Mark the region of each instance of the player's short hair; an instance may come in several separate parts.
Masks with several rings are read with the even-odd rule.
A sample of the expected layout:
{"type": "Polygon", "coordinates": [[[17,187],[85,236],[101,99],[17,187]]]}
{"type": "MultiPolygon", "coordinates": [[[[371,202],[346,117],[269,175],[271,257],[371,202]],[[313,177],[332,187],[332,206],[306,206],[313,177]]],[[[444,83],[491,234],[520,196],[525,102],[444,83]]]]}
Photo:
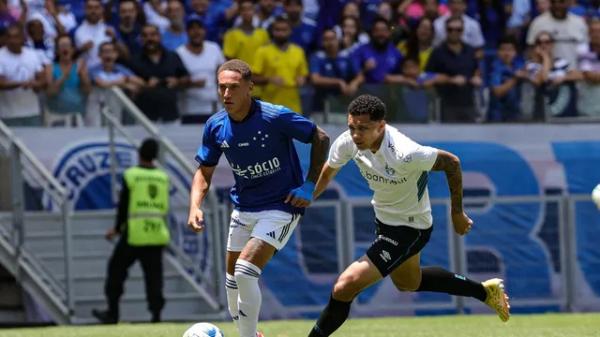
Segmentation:
{"type": "Polygon", "coordinates": [[[363,94],[354,99],[348,106],[348,113],[353,116],[365,115],[369,115],[371,121],[379,121],[384,119],[386,115],[386,107],[382,100],[375,96],[366,94],[363,94]]]}
{"type": "Polygon", "coordinates": [[[217,74],[219,74],[224,71],[232,71],[240,73],[243,79],[249,81],[252,77],[252,73],[249,65],[245,62],[239,59],[232,59],[222,64],[218,69],[217,74]]]}
{"type": "Polygon", "coordinates": [[[138,153],[140,157],[144,160],[148,161],[152,161],[158,157],[159,147],[159,145],[157,141],[153,138],[148,138],[144,140],[139,148],[138,153]]]}

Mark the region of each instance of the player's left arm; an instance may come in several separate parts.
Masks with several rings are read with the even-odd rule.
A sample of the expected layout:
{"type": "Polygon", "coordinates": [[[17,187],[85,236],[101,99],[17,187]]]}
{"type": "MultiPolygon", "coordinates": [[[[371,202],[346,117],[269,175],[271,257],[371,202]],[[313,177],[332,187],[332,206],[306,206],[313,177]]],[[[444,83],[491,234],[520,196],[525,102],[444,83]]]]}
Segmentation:
{"type": "Polygon", "coordinates": [[[285,201],[295,207],[306,207],[310,205],[317,180],[325,162],[330,141],[329,137],[325,131],[319,127],[317,125],[311,139],[311,153],[310,166],[306,180],[302,186],[290,192],[285,201]]]}
{"type": "Polygon", "coordinates": [[[455,155],[449,152],[441,150],[438,150],[437,158],[431,170],[434,171],[444,171],[447,179],[451,200],[451,212],[452,220],[456,234],[463,235],[469,232],[472,226],[473,222],[466,214],[463,209],[463,196],[462,173],[460,159],[455,155]]]}

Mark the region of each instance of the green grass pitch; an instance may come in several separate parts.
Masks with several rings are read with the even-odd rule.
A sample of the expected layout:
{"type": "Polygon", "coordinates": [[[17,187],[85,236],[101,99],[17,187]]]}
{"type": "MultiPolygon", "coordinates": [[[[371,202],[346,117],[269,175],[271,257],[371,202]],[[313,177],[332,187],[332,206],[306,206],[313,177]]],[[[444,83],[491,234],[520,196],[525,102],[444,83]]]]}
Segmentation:
{"type": "MultiPolygon", "coordinates": [[[[533,315],[514,315],[508,323],[504,324],[496,316],[484,315],[421,317],[398,317],[351,319],[331,337],[501,337],[600,337],[600,314],[555,314],[533,315]]],[[[0,329],[0,336],[7,337],[180,337],[191,323],[131,324],[123,323],[115,326],[78,326],[31,328],[0,329]]],[[[261,322],[258,327],[268,337],[305,337],[314,321],[302,320],[292,320],[290,321],[273,321],[261,322]]],[[[215,322],[223,331],[226,337],[238,337],[232,323],[215,322]]]]}

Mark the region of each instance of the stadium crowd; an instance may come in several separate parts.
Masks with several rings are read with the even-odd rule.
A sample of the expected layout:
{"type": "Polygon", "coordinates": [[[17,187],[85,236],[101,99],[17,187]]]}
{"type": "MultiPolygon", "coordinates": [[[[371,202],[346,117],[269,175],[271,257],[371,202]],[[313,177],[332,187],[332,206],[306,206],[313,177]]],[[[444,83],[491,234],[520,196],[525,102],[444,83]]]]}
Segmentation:
{"type": "Polygon", "coordinates": [[[219,107],[215,69],[227,59],[239,58],[251,65],[254,76],[254,95],[305,114],[327,110],[364,92],[375,93],[385,99],[401,101],[409,122],[430,121],[432,96],[437,104],[437,118],[443,122],[487,122],[542,121],[555,117],[600,116],[600,0],[282,0],[0,0],[0,119],[9,125],[26,126],[64,124],[94,126],[102,124],[100,109],[107,106],[116,114],[122,106],[106,89],[116,86],[124,90],[151,120],[163,123],[203,123],[219,107]]]}

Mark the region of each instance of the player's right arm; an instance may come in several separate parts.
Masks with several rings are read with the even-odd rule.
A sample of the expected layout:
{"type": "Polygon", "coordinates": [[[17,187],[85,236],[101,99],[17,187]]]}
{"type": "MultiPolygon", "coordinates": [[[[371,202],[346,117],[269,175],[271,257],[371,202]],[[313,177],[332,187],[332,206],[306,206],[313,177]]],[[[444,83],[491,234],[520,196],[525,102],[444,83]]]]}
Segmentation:
{"type": "Polygon", "coordinates": [[[204,228],[204,217],[201,208],[202,204],[208,193],[213,174],[216,168],[222,152],[216,138],[214,126],[217,122],[209,119],[205,126],[203,134],[202,143],[197,152],[195,159],[200,165],[194,175],[190,192],[190,207],[188,221],[188,225],[194,232],[201,232],[204,228]]]}
{"type": "Polygon", "coordinates": [[[190,207],[188,221],[188,225],[194,232],[201,232],[204,228],[204,219],[203,212],[201,208],[203,202],[209,190],[213,174],[215,170],[216,166],[206,166],[200,165],[195,174],[193,180],[190,193],[190,207]]]}
{"type": "Polygon", "coordinates": [[[313,199],[317,199],[323,192],[329,184],[339,171],[340,170],[339,166],[338,168],[331,167],[325,162],[322,169],[319,177],[316,184],[315,190],[313,193],[313,199]]]}

